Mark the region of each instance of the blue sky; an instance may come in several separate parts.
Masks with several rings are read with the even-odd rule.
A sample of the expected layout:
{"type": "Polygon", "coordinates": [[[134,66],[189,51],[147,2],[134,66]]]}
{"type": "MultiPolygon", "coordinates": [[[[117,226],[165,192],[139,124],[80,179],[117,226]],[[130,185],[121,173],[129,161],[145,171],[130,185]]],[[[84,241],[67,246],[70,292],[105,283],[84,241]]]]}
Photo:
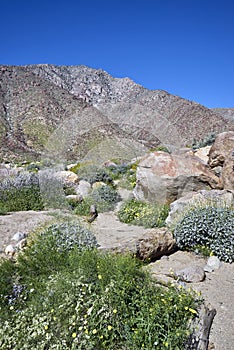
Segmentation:
{"type": "Polygon", "coordinates": [[[19,65],[42,63],[49,63],[59,65],[77,65],[81,64],[96,68],[101,68],[116,77],[129,77],[138,83],[150,89],[161,89],[199,103],[211,108],[216,107],[234,107],[234,0],[228,0],[159,0],[112,1],[102,0],[69,0],[65,1],[41,0],[0,0],[1,19],[0,24],[0,64],[19,65]]]}

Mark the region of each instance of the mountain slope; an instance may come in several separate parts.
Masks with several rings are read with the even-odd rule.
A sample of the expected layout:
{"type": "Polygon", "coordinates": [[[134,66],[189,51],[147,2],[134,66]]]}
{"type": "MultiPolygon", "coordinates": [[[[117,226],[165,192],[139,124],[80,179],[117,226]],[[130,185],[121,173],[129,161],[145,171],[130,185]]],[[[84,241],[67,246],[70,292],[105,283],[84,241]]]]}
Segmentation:
{"type": "Polygon", "coordinates": [[[129,153],[136,155],[144,153],[147,149],[162,143],[171,147],[179,147],[192,143],[193,138],[199,139],[212,131],[234,130],[234,123],[215,112],[198,104],[160,90],[152,91],[146,89],[127,78],[115,78],[103,71],[81,66],[28,65],[30,66],[0,66],[0,138],[1,142],[0,155],[1,159],[13,158],[17,159],[45,157],[61,158],[72,160],[78,160],[90,154],[93,158],[97,149],[103,154],[110,149],[110,139],[115,146],[111,153],[115,158],[115,153],[124,158],[129,153]],[[127,153],[124,155],[124,147],[127,153]]]}

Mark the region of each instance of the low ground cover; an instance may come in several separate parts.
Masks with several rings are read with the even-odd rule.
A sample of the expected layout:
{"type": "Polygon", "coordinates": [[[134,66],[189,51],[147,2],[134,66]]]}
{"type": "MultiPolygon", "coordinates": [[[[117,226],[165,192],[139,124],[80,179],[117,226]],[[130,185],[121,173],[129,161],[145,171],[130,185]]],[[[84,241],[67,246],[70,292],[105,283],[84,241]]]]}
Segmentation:
{"type": "Polygon", "coordinates": [[[129,223],[130,224],[143,226],[147,228],[160,227],[165,226],[165,220],[168,216],[169,208],[167,205],[160,205],[152,203],[148,203],[140,201],[133,199],[124,202],[120,208],[118,212],[118,216],[119,220],[125,223],[129,223]]]}
{"type": "Polygon", "coordinates": [[[173,285],[163,286],[153,279],[149,273],[142,269],[142,263],[129,255],[116,255],[98,251],[96,239],[92,233],[84,228],[79,223],[71,221],[59,224],[54,224],[39,230],[32,238],[27,249],[19,255],[16,261],[2,260],[0,268],[0,347],[4,349],[83,349],[87,350],[106,349],[116,350],[123,349],[135,350],[140,349],[182,349],[191,330],[189,324],[192,318],[196,316],[199,302],[196,296],[190,293],[183,288],[179,289],[173,285]]]}

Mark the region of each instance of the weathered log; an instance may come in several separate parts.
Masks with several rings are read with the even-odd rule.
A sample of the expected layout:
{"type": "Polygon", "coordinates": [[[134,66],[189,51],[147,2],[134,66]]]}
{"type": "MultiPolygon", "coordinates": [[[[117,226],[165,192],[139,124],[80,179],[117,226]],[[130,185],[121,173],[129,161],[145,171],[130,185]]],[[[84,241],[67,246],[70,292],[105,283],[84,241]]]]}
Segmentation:
{"type": "Polygon", "coordinates": [[[185,350],[208,350],[209,340],[210,331],[212,324],[214,318],[216,314],[216,309],[210,307],[212,306],[209,305],[202,305],[196,318],[194,319],[192,324],[193,332],[190,337],[187,343],[186,342],[185,350]]]}
{"type": "Polygon", "coordinates": [[[89,223],[91,223],[96,219],[98,215],[98,211],[97,210],[96,205],[91,205],[90,208],[90,214],[91,216],[88,220],[89,223]]]}

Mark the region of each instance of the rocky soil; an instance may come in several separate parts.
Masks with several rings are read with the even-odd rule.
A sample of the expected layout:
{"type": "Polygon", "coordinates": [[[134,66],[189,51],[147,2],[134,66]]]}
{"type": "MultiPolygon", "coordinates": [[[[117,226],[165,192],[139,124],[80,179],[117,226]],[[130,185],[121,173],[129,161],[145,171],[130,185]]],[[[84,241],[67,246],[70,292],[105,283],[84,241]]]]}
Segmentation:
{"type": "MultiPolygon", "coordinates": [[[[201,292],[207,304],[209,304],[217,310],[212,327],[210,337],[210,349],[221,350],[232,350],[234,342],[233,322],[234,306],[234,296],[233,292],[234,274],[234,264],[222,263],[221,267],[213,272],[207,273],[204,281],[197,283],[184,283],[186,288],[192,288],[201,292]]],[[[134,250],[138,239],[143,236],[147,230],[141,227],[127,225],[119,222],[114,212],[105,213],[99,214],[97,219],[92,223],[90,227],[95,233],[102,249],[114,249],[120,251],[128,249],[134,250]]],[[[12,238],[16,232],[22,232],[29,233],[37,227],[47,222],[53,221],[62,216],[72,216],[71,212],[50,211],[39,212],[29,211],[27,212],[18,212],[0,217],[0,254],[4,256],[4,247],[11,242],[12,238]]],[[[172,270],[177,270],[189,266],[198,266],[203,267],[206,265],[207,259],[199,257],[192,253],[182,252],[178,251],[168,257],[164,257],[160,260],[149,265],[154,275],[158,278],[167,279],[172,270]]]]}

